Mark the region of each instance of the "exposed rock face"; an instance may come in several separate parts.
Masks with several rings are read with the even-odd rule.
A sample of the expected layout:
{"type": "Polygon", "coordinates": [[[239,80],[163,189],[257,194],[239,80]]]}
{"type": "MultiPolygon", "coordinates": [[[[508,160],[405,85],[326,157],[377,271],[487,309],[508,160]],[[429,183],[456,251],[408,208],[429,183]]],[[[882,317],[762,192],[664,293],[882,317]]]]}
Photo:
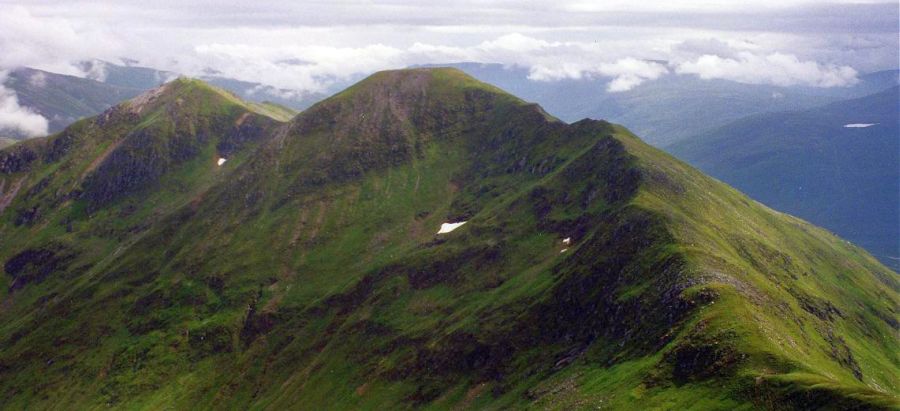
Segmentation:
{"type": "Polygon", "coordinates": [[[8,290],[14,291],[23,287],[30,283],[39,283],[55,273],[64,272],[75,257],[74,252],[63,244],[50,244],[45,247],[34,249],[27,249],[17,254],[7,261],[4,266],[5,272],[13,278],[8,290]]]}
{"type": "Polygon", "coordinates": [[[34,149],[33,144],[18,144],[7,150],[0,151],[0,173],[7,174],[13,174],[28,171],[30,164],[39,158],[38,152],[34,149]]]}

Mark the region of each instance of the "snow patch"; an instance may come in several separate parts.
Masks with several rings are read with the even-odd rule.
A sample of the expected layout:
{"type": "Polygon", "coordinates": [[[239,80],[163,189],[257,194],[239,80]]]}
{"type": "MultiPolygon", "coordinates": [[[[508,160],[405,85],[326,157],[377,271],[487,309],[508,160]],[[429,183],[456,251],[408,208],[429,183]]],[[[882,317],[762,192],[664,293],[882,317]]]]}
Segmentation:
{"type": "Polygon", "coordinates": [[[224,158],[219,158],[217,162],[218,167],[219,166],[222,166],[227,160],[224,158]]]}
{"type": "Polygon", "coordinates": [[[441,234],[448,233],[453,231],[457,228],[465,224],[466,224],[466,220],[461,222],[451,223],[443,223],[440,228],[440,229],[437,233],[437,234],[441,234]]]}
{"type": "Polygon", "coordinates": [[[850,124],[846,124],[842,127],[847,128],[865,128],[873,126],[878,124],[880,123],[854,123],[850,124]]]}

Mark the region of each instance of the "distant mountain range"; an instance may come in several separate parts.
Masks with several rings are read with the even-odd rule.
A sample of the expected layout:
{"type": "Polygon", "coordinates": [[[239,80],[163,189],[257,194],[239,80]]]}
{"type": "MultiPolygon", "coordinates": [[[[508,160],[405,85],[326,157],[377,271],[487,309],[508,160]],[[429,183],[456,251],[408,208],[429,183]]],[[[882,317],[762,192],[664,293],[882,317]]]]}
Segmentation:
{"type": "MultiPolygon", "coordinates": [[[[702,133],[749,115],[809,108],[840,100],[867,95],[897,84],[898,71],[884,71],[863,75],[857,85],[844,88],[781,87],[762,85],[752,85],[720,80],[703,80],[691,75],[667,75],[640,85],[628,91],[611,93],[606,90],[607,78],[589,78],[548,82],[530,80],[528,69],[494,64],[468,63],[451,63],[440,65],[458,68],[474,77],[544,106],[552,114],[570,123],[585,118],[603,119],[627,125],[653,145],[664,146],[702,133]]],[[[49,119],[51,132],[56,132],[76,119],[95,114],[117,102],[177,77],[177,73],[130,65],[123,65],[94,60],[80,63],[80,67],[88,76],[84,79],[28,69],[13,70],[6,85],[19,94],[23,104],[49,119]],[[37,73],[51,79],[53,90],[40,90],[26,81],[37,73]]],[[[250,101],[274,103],[295,110],[302,110],[323,99],[325,94],[279,89],[258,83],[237,80],[210,73],[200,78],[250,101]]],[[[334,87],[341,87],[345,82],[337,82],[334,87]]]]}
{"type": "MultiPolygon", "coordinates": [[[[90,79],[58,74],[27,68],[20,68],[10,72],[7,77],[4,86],[14,91],[18,98],[19,104],[42,116],[48,120],[50,133],[58,132],[79,119],[96,114],[123,100],[131,98],[147,90],[146,89],[102,83],[90,79]]],[[[10,137],[21,138],[25,136],[9,131],[3,133],[10,137]]]]}
{"type": "Polygon", "coordinates": [[[589,78],[552,81],[535,81],[528,78],[530,70],[520,67],[507,67],[497,64],[458,63],[446,65],[458,68],[478,79],[498,86],[527,100],[541,104],[550,113],[566,121],[572,122],[585,118],[602,119],[626,125],[650,144],[661,147],[699,134],[753,114],[810,108],[840,100],[868,95],[896,85],[899,71],[895,70],[871,73],[861,76],[860,82],[851,87],[819,88],[794,86],[788,87],[746,84],[722,80],[702,80],[693,75],[669,74],[622,92],[609,92],[605,89],[610,78],[589,78]]]}
{"type": "Polygon", "coordinates": [[[761,114],[743,119],[668,147],[668,151],[775,209],[799,216],[827,228],[869,250],[886,264],[900,271],[900,126],[900,95],[895,87],[866,97],[841,101],[809,110],[761,114]]]}
{"type": "MultiPolygon", "coordinates": [[[[243,81],[225,77],[215,73],[196,77],[208,83],[232,92],[243,99],[256,102],[266,102],[284,106],[294,110],[302,110],[327,97],[327,95],[299,90],[285,90],[255,82],[243,81]]],[[[120,65],[98,60],[93,60],[80,63],[82,70],[88,73],[88,77],[101,82],[115,86],[148,90],[178,77],[178,73],[131,65],[120,65]]]]}

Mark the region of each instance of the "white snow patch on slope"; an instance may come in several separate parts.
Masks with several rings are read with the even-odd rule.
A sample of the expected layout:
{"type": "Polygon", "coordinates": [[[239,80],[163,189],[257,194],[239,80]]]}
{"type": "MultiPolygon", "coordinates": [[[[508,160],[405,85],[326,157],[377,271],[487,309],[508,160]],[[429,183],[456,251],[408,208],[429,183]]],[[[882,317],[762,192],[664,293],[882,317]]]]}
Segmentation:
{"type": "Polygon", "coordinates": [[[227,160],[224,158],[219,158],[217,162],[218,167],[219,166],[222,166],[227,160]]]}
{"type": "Polygon", "coordinates": [[[847,128],[865,128],[873,126],[879,124],[877,123],[854,123],[850,124],[846,124],[842,127],[847,128]]]}
{"type": "Polygon", "coordinates": [[[453,223],[443,223],[440,228],[440,230],[436,233],[438,234],[442,234],[451,232],[457,228],[465,224],[466,224],[466,220],[461,222],[453,223]]]}

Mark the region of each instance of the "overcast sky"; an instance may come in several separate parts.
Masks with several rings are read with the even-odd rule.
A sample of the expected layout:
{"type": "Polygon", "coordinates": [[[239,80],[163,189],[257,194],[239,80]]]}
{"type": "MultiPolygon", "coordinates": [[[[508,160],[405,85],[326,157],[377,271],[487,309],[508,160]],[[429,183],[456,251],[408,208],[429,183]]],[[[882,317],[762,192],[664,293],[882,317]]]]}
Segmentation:
{"type": "Polygon", "coordinates": [[[195,76],[213,70],[229,77],[290,89],[324,91],[333,81],[362,73],[417,64],[471,61],[524,66],[536,82],[588,76],[608,78],[608,91],[622,91],[663,76],[679,73],[751,83],[837,87],[853,84],[861,72],[898,68],[898,2],[861,1],[781,0],[734,1],[720,0],[623,0],[601,1],[567,0],[496,0],[392,1],[338,0],[304,1],[135,0],[97,1],[75,0],[0,0],[0,69],[27,66],[84,76],[72,62],[95,58],[116,62],[125,57],[153,67],[195,76]]]}

